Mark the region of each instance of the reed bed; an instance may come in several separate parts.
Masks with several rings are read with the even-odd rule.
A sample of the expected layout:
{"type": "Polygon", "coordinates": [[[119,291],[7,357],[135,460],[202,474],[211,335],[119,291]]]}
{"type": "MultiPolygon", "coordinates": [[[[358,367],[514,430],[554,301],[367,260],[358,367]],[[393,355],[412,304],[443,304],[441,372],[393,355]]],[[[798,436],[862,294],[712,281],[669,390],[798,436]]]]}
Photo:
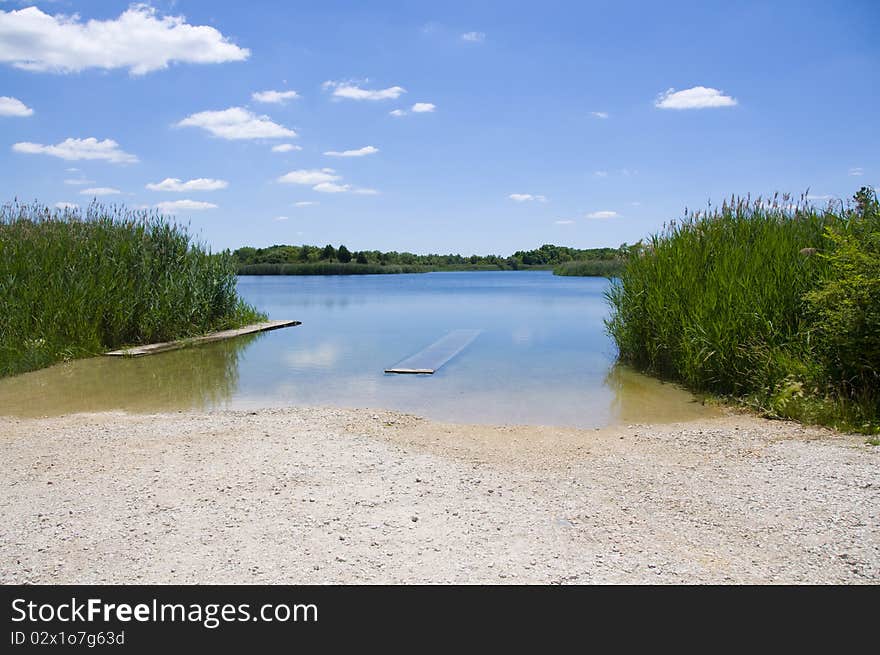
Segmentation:
{"type": "Polygon", "coordinates": [[[612,259],[595,259],[567,262],[559,265],[553,268],[554,275],[565,276],[616,277],[622,270],[624,266],[624,260],[620,258],[612,259]]]}
{"type": "MultiPolygon", "coordinates": [[[[648,372],[685,383],[691,389],[736,398],[771,415],[876,432],[880,406],[878,346],[880,333],[866,336],[830,328],[829,319],[853,304],[840,294],[829,303],[824,289],[841,284],[848,289],[847,271],[835,263],[841,235],[851,234],[857,225],[878,235],[876,209],[876,198],[869,193],[871,202],[816,208],[805,200],[776,195],[770,199],[731,198],[720,207],[688,215],[665,226],[663,231],[630,250],[626,264],[606,294],[613,311],[606,325],[618,348],[620,359],[648,372]],[[864,362],[858,375],[840,371],[841,343],[858,350],[867,349],[872,338],[874,360],[864,362]]],[[[880,310],[880,294],[860,293],[868,312],[880,310]]],[[[862,324],[857,316],[850,324],[862,324]]]]}
{"type": "Polygon", "coordinates": [[[0,207],[0,375],[9,375],[46,366],[57,361],[100,353],[120,346],[156,342],[198,335],[214,330],[237,327],[265,318],[236,295],[235,265],[228,253],[215,254],[191,239],[186,228],[156,213],[94,203],[82,212],[78,209],[54,210],[42,205],[14,202],[0,207]]]}

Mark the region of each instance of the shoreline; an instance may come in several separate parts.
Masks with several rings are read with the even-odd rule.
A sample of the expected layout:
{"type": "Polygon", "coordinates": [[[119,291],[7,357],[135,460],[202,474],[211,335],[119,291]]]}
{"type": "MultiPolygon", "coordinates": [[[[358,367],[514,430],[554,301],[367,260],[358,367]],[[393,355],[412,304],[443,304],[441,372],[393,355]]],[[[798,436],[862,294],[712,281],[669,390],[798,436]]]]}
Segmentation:
{"type": "Polygon", "coordinates": [[[0,418],[4,484],[0,503],[5,529],[0,538],[0,583],[785,583],[875,583],[880,580],[880,524],[875,510],[880,499],[880,450],[865,445],[863,436],[740,415],[664,425],[631,425],[589,430],[548,427],[443,424],[396,411],[291,408],[253,411],[185,412],[146,415],[118,413],[79,414],[43,419],[0,418]]]}

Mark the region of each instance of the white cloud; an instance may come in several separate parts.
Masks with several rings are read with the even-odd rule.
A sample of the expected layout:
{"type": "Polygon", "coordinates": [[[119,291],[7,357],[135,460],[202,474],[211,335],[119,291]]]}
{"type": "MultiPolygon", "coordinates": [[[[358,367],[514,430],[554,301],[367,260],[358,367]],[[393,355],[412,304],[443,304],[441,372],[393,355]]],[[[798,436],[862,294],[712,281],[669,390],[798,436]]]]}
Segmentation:
{"type": "Polygon", "coordinates": [[[348,184],[339,184],[331,182],[324,182],[315,185],[311,188],[315,191],[323,193],[351,193],[359,195],[378,195],[379,191],[370,188],[354,187],[348,184]]]}
{"type": "Polygon", "coordinates": [[[215,136],[225,139],[232,140],[292,137],[298,136],[294,131],[274,122],[267,116],[259,116],[242,107],[232,107],[225,110],[196,112],[180,121],[175,125],[182,127],[198,127],[206,130],[215,136]]]}
{"type": "Polygon", "coordinates": [[[508,198],[514,201],[519,203],[531,201],[546,202],[546,197],[542,195],[536,195],[525,193],[513,193],[508,196],[508,198]]]}
{"type": "Polygon", "coordinates": [[[296,91],[291,90],[287,91],[268,90],[266,91],[252,93],[252,99],[257,102],[263,103],[282,104],[289,100],[301,97],[296,91]]]}
{"type": "Polygon", "coordinates": [[[68,185],[78,186],[95,183],[94,181],[83,178],[79,178],[75,179],[64,179],[64,183],[68,185]]]}
{"type": "Polygon", "coordinates": [[[117,195],[122,192],[118,189],[106,187],[97,187],[95,188],[88,188],[80,191],[80,195],[95,196],[117,195]]]}
{"type": "Polygon", "coordinates": [[[302,151],[302,146],[286,143],[274,146],[271,148],[272,152],[277,152],[284,153],[294,151],[302,151]]]}
{"type": "Polygon", "coordinates": [[[31,116],[34,112],[31,108],[27,107],[23,102],[16,98],[7,96],[0,96],[0,116],[23,117],[31,116]]]}
{"type": "Polygon", "coordinates": [[[830,200],[834,198],[834,196],[826,194],[821,195],[817,195],[807,194],[806,199],[810,201],[826,201],[830,200]]]}
{"type": "Polygon", "coordinates": [[[396,109],[389,112],[390,116],[400,117],[404,116],[408,113],[405,110],[401,109],[396,109]]]}
{"type": "Polygon", "coordinates": [[[623,168],[613,171],[601,170],[597,170],[593,172],[593,176],[601,178],[606,178],[613,175],[618,176],[629,177],[634,175],[638,175],[638,170],[634,169],[623,168]]]}
{"type": "Polygon", "coordinates": [[[615,218],[619,216],[617,212],[613,211],[604,210],[602,211],[597,211],[587,214],[586,217],[590,219],[606,219],[615,218]]]}
{"type": "Polygon", "coordinates": [[[864,169],[861,167],[854,167],[849,169],[848,174],[848,175],[853,176],[862,176],[864,173],[864,169]]]}
{"type": "Polygon", "coordinates": [[[157,10],[145,4],[133,4],[116,19],[83,21],[77,14],[51,16],[34,7],[0,13],[0,61],[28,71],[76,72],[91,68],[113,69],[126,67],[134,76],[166,68],[173,62],[202,63],[218,63],[246,60],[251,52],[232,43],[217,29],[204,25],[189,25],[184,16],[160,16],[157,10]]]}
{"type": "Polygon", "coordinates": [[[228,186],[228,182],[224,180],[205,178],[197,178],[184,182],[177,178],[167,178],[158,183],[150,183],[146,185],[147,190],[158,191],[183,192],[198,191],[211,191],[223,189],[228,186]]]}
{"type": "Polygon", "coordinates": [[[58,209],[63,210],[67,210],[76,209],[80,206],[75,203],[69,202],[57,202],[54,206],[58,209]]]}
{"type": "Polygon", "coordinates": [[[559,220],[555,221],[556,226],[557,225],[570,225],[575,223],[575,221],[573,220],[559,220]]]}
{"type": "Polygon", "coordinates": [[[420,102],[414,104],[411,108],[412,113],[427,113],[435,111],[436,107],[433,103],[428,103],[420,102]]]}
{"type": "Polygon", "coordinates": [[[45,145],[28,142],[15,143],[12,148],[16,152],[30,154],[46,154],[68,160],[104,160],[114,163],[132,163],[138,161],[137,157],[121,150],[117,142],[110,139],[99,141],[95,138],[91,137],[83,139],[69,138],[59,144],[51,145],[45,145]]]}
{"type": "Polygon", "coordinates": [[[340,180],[341,176],[337,175],[333,169],[329,168],[321,169],[301,169],[292,171],[278,178],[277,181],[281,183],[285,183],[305,185],[314,185],[333,182],[340,180]]]}
{"type": "Polygon", "coordinates": [[[472,31],[461,34],[461,39],[467,42],[477,43],[481,43],[485,41],[486,34],[482,32],[472,31]]]}
{"type": "Polygon", "coordinates": [[[289,220],[289,217],[285,216],[278,216],[273,219],[273,220],[278,221],[285,221],[289,220]]]}
{"type": "Polygon", "coordinates": [[[209,202],[196,201],[187,199],[182,200],[168,201],[156,204],[155,207],[163,213],[174,214],[183,211],[199,211],[203,210],[214,209],[218,207],[217,205],[209,202]]]}
{"type": "MultiPolygon", "coordinates": [[[[380,193],[373,189],[354,187],[348,184],[341,184],[342,177],[336,173],[334,169],[328,168],[321,169],[303,169],[292,171],[278,178],[278,182],[312,186],[312,190],[323,193],[345,193],[350,192],[362,195],[374,195],[380,193]]],[[[318,203],[297,203],[296,206],[305,206],[318,203]]]]}
{"type": "Polygon", "coordinates": [[[326,156],[343,157],[360,157],[372,154],[378,153],[379,149],[370,145],[371,146],[366,146],[359,149],[340,151],[327,151],[323,153],[326,156]]]}
{"type": "Polygon", "coordinates": [[[689,89],[678,91],[672,88],[658,95],[655,101],[655,107],[663,109],[698,109],[736,106],[737,100],[725,94],[721,91],[710,87],[697,86],[689,89]]]}
{"type": "Polygon", "coordinates": [[[607,112],[599,111],[594,111],[589,113],[594,117],[601,119],[606,119],[610,116],[607,112]]]}
{"type": "Polygon", "coordinates": [[[294,204],[295,207],[304,207],[316,205],[321,204],[317,201],[300,201],[295,203],[294,204]]]}
{"type": "Polygon", "coordinates": [[[351,189],[350,185],[344,184],[338,184],[331,182],[321,182],[312,187],[314,191],[325,193],[343,193],[347,192],[351,189]]]}
{"type": "Polygon", "coordinates": [[[353,82],[325,81],[322,86],[326,90],[332,89],[332,97],[357,100],[369,100],[373,101],[389,99],[396,99],[407,91],[399,86],[393,86],[388,88],[375,90],[365,89],[360,87],[357,82],[353,82]]]}

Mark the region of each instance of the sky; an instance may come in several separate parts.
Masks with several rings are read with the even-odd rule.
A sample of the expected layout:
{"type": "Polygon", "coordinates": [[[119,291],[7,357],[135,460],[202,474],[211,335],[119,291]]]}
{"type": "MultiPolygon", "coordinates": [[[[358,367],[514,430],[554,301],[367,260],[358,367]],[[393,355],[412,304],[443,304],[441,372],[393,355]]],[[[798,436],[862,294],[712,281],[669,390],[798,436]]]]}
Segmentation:
{"type": "Polygon", "coordinates": [[[514,2],[287,2],[159,1],[146,4],[104,1],[0,2],[0,201],[36,200],[49,205],[87,205],[92,200],[160,211],[188,224],[198,239],[217,249],[278,244],[345,244],[351,249],[505,255],[549,243],[584,248],[629,244],[662,228],[664,222],[736,194],[806,193],[818,204],[850,196],[863,185],[880,187],[880,83],[880,3],[875,0],[740,2],[514,2]]]}

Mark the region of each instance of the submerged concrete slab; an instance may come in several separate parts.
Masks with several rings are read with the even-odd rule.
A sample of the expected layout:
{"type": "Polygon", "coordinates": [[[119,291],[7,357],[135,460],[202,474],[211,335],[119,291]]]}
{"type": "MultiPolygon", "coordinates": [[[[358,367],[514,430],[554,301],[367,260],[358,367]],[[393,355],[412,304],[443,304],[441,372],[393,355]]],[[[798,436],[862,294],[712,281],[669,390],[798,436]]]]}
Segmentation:
{"type": "Polygon", "coordinates": [[[301,321],[289,320],[273,320],[250,325],[240,328],[216,332],[197,337],[133,347],[111,351],[103,354],[110,356],[135,357],[149,355],[199,344],[228,339],[247,334],[272,330],[290,326],[300,325],[301,321]]]}
{"type": "Polygon", "coordinates": [[[460,329],[452,331],[423,350],[399,362],[391,368],[385,369],[385,373],[412,374],[432,374],[465,348],[480,334],[481,330],[460,329]]]}

